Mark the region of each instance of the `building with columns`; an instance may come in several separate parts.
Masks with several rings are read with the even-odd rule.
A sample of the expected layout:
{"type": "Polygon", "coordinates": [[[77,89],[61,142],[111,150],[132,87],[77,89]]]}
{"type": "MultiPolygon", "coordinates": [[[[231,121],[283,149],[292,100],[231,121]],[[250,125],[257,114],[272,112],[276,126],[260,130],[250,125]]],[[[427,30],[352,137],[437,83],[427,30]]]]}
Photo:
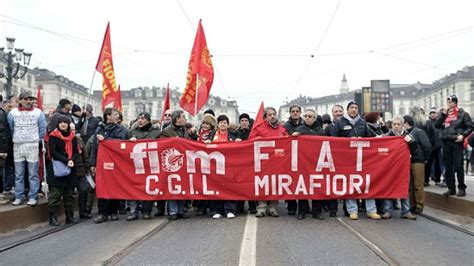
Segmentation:
{"type": "MultiPolygon", "coordinates": [[[[425,84],[418,82],[411,84],[394,84],[390,83],[390,93],[392,104],[392,112],[387,115],[386,120],[397,115],[407,115],[411,106],[418,106],[422,108],[426,111],[433,107],[439,108],[445,107],[447,97],[453,94],[457,95],[459,99],[459,106],[472,115],[474,111],[474,66],[466,66],[463,69],[435,81],[431,84],[425,84]]],[[[279,107],[279,117],[280,121],[288,120],[289,114],[289,107],[294,104],[299,105],[304,109],[309,108],[315,109],[319,115],[326,114],[331,114],[331,108],[336,104],[342,105],[345,109],[348,103],[355,99],[355,94],[362,92],[361,88],[348,92],[316,98],[305,96],[301,96],[279,107]]],[[[347,82],[344,74],[341,86],[339,91],[343,92],[348,89],[347,82]]]]}

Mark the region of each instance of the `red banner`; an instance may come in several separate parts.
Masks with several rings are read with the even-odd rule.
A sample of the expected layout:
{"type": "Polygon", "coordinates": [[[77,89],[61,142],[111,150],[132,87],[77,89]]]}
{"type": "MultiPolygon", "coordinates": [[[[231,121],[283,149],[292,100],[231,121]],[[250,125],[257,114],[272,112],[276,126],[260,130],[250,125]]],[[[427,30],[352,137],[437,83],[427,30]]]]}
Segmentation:
{"type": "Polygon", "coordinates": [[[407,198],[410,169],[410,156],[408,147],[401,137],[368,138],[341,138],[310,136],[265,138],[237,143],[206,144],[175,138],[136,142],[124,141],[107,141],[100,143],[97,165],[97,197],[130,200],[191,199],[237,200],[318,199],[375,198],[407,198]]]}

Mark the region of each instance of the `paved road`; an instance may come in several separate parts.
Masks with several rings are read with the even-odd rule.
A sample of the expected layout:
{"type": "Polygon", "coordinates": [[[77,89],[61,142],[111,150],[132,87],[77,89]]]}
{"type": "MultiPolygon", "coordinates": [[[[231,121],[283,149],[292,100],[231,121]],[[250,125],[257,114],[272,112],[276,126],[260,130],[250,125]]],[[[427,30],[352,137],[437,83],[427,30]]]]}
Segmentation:
{"type": "MultiPolygon", "coordinates": [[[[136,243],[133,248],[127,250],[119,262],[120,265],[179,264],[194,264],[231,265],[256,263],[257,265],[290,264],[304,265],[326,264],[387,265],[378,255],[344,227],[337,219],[327,217],[323,222],[309,218],[298,222],[294,216],[287,216],[281,202],[280,209],[282,216],[278,218],[266,217],[259,219],[252,216],[239,216],[232,220],[224,219],[216,220],[206,217],[193,217],[189,219],[169,222],[165,219],[142,220],[131,222],[124,221],[124,217],[119,221],[97,225],[90,221],[82,223],[32,242],[0,253],[0,265],[53,264],[97,264],[102,263],[137,240],[151,232],[146,239],[136,243]]],[[[350,221],[345,218],[341,218],[355,228],[364,237],[387,253],[387,255],[403,265],[413,264],[434,265],[472,265],[474,258],[474,237],[419,217],[418,221],[407,221],[396,218],[388,221],[373,221],[366,219],[361,213],[359,221],[350,221]]],[[[0,237],[0,246],[6,245],[13,237],[0,237]]]]}

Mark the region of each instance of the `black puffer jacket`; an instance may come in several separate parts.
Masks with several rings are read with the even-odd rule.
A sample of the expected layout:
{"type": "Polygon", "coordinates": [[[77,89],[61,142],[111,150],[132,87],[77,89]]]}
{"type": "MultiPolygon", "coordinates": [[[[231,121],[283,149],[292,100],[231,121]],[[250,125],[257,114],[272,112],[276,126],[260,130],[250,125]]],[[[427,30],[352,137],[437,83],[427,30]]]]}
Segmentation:
{"type": "Polygon", "coordinates": [[[284,126],[287,131],[288,134],[290,135],[300,126],[304,123],[302,118],[298,118],[300,119],[298,121],[294,121],[290,118],[285,122],[284,126]]]}
{"type": "Polygon", "coordinates": [[[417,127],[413,127],[407,130],[407,135],[411,137],[412,141],[409,143],[411,158],[411,163],[423,163],[429,160],[431,156],[431,144],[427,135],[425,131],[417,127]],[[416,146],[412,145],[415,142],[416,146]]]}
{"type": "Polygon", "coordinates": [[[301,133],[303,135],[311,135],[326,136],[327,134],[327,132],[316,122],[312,124],[314,125],[309,126],[305,123],[297,128],[296,128],[295,132],[301,133]]]}
{"type": "Polygon", "coordinates": [[[451,122],[449,127],[445,127],[444,123],[448,115],[442,112],[438,118],[435,122],[435,127],[441,129],[440,138],[444,141],[454,141],[459,135],[463,135],[465,139],[471,134],[472,130],[472,122],[469,113],[465,112],[462,108],[460,108],[457,117],[457,119],[451,122]]]}

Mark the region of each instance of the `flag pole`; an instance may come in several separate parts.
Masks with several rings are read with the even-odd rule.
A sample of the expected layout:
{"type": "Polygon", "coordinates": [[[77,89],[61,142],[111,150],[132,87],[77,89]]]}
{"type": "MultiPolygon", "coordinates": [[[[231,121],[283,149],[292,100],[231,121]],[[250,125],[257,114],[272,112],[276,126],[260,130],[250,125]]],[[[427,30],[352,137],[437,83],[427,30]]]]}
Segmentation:
{"type": "Polygon", "coordinates": [[[91,82],[91,84],[88,91],[88,98],[87,96],[88,100],[88,103],[90,103],[90,96],[92,92],[92,88],[95,76],[97,71],[95,70],[97,69],[94,69],[93,76],[91,82]]]}
{"type": "MultiPolygon", "coordinates": [[[[198,117],[197,116],[197,106],[198,101],[199,85],[199,74],[196,74],[196,88],[195,103],[195,110],[194,108],[195,117],[198,117]]],[[[197,118],[196,118],[196,122],[197,120],[197,118]]]]}

